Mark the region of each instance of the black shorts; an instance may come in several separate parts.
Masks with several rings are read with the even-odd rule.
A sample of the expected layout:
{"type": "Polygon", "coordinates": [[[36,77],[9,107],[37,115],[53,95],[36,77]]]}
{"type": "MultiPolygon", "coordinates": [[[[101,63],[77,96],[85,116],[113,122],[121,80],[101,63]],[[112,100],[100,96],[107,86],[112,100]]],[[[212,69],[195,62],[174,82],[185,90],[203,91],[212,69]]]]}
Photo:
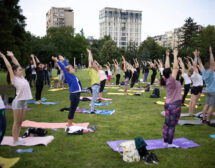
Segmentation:
{"type": "Polygon", "coordinates": [[[202,93],[203,87],[204,86],[195,86],[191,88],[191,94],[198,95],[200,93],[202,93]]]}
{"type": "Polygon", "coordinates": [[[105,86],[106,80],[106,79],[100,82],[100,90],[99,91],[100,93],[103,92],[105,86]]]}

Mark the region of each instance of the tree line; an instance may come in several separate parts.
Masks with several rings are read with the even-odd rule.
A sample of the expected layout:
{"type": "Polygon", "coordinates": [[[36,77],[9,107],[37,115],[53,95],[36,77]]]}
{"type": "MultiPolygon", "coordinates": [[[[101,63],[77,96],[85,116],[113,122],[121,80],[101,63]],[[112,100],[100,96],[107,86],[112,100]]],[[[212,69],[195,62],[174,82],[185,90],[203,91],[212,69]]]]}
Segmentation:
{"type": "MultiPolygon", "coordinates": [[[[5,52],[9,50],[13,51],[18,60],[24,65],[25,65],[29,62],[31,53],[35,54],[42,62],[47,63],[50,61],[51,56],[63,55],[70,60],[73,65],[73,59],[76,58],[76,64],[87,65],[87,55],[86,48],[91,49],[94,57],[100,64],[104,64],[108,61],[112,61],[112,59],[116,59],[120,62],[122,54],[126,59],[126,60],[133,64],[133,58],[137,58],[139,61],[144,60],[165,59],[164,57],[166,48],[158,45],[152,37],[149,37],[141,43],[138,48],[133,42],[129,42],[127,48],[123,50],[117,46],[110,36],[106,36],[102,39],[88,40],[84,35],[83,30],[78,33],[75,33],[75,29],[69,26],[57,27],[58,28],[53,27],[48,29],[46,35],[42,37],[33,36],[30,32],[25,32],[25,16],[22,15],[22,11],[18,4],[19,0],[14,0],[6,1],[0,1],[0,38],[1,36],[0,45],[0,51],[5,52]]],[[[215,26],[208,26],[203,29],[199,29],[199,25],[196,24],[193,19],[189,17],[185,22],[182,28],[183,32],[179,47],[179,57],[192,56],[192,52],[196,49],[200,51],[203,62],[207,61],[209,53],[208,48],[211,44],[214,50],[215,48],[215,26]]]]}

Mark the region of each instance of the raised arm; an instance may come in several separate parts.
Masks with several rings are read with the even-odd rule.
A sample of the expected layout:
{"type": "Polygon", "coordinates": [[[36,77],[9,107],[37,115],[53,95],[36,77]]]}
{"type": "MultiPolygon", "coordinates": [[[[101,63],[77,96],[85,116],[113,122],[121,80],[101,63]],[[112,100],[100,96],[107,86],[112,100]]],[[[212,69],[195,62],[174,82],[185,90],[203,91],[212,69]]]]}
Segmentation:
{"type": "Polygon", "coordinates": [[[178,58],[178,59],[180,67],[181,67],[181,70],[182,74],[185,73],[185,67],[181,57],[178,58]]]}
{"type": "Polygon", "coordinates": [[[214,71],[215,67],[214,56],[213,55],[212,48],[210,45],[209,49],[210,55],[210,70],[213,71],[214,71]]]}
{"type": "Polygon", "coordinates": [[[93,59],[93,58],[91,50],[87,49],[88,55],[88,66],[91,67],[92,67],[93,59]]]}
{"type": "Polygon", "coordinates": [[[188,66],[188,69],[192,68],[192,65],[187,57],[185,57],[187,68],[188,66]]]}
{"type": "Polygon", "coordinates": [[[13,64],[19,66],[20,66],[19,62],[18,61],[15,57],[12,51],[7,51],[7,57],[8,55],[11,59],[13,64]]]}
{"type": "Polygon", "coordinates": [[[177,55],[178,57],[178,51],[179,50],[175,49],[173,51],[174,60],[173,63],[172,76],[175,80],[176,79],[179,67],[178,66],[178,60],[177,55]]]}
{"type": "Polygon", "coordinates": [[[36,64],[34,57],[34,55],[33,54],[29,55],[31,56],[33,63],[35,69],[37,67],[36,64]]]}
{"type": "Polygon", "coordinates": [[[124,68],[123,66],[123,69],[125,73],[127,70],[127,63],[124,57],[125,56],[122,56],[124,68]]]}
{"type": "Polygon", "coordinates": [[[6,66],[10,75],[10,80],[13,81],[14,79],[14,75],[11,64],[9,62],[3,53],[0,52],[0,57],[3,59],[6,66]]]}
{"type": "Polygon", "coordinates": [[[165,64],[165,68],[170,68],[170,64],[169,55],[169,49],[167,49],[166,52],[166,57],[165,64]]]}
{"type": "Polygon", "coordinates": [[[37,64],[41,63],[40,62],[38,58],[36,57],[38,56],[34,56],[37,64]]]}

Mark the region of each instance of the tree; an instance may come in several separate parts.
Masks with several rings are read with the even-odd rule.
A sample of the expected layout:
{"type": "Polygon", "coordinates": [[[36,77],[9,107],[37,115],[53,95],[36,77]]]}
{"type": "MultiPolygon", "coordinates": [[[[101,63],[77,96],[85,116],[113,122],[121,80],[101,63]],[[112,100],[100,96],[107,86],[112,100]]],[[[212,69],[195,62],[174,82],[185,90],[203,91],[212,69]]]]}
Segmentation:
{"type": "Polygon", "coordinates": [[[5,52],[9,50],[13,51],[17,59],[20,61],[22,60],[22,64],[25,64],[27,61],[29,47],[27,44],[27,35],[24,29],[25,25],[25,20],[26,18],[21,14],[22,10],[21,9],[18,5],[19,0],[3,0],[5,1],[0,1],[0,21],[1,19],[0,26],[0,38],[1,36],[0,45],[0,51],[5,52]]]}
{"type": "Polygon", "coordinates": [[[182,34],[180,42],[180,46],[178,47],[186,49],[193,48],[195,48],[199,46],[199,42],[197,36],[198,38],[199,32],[199,27],[195,21],[194,23],[194,20],[190,17],[185,20],[185,23],[182,28],[182,34]]]}
{"type": "Polygon", "coordinates": [[[126,60],[131,63],[135,63],[133,61],[134,58],[137,58],[137,53],[138,49],[135,44],[135,42],[132,42],[130,41],[126,49],[125,54],[126,55],[124,55],[126,60]]]}
{"type": "Polygon", "coordinates": [[[99,61],[98,59],[99,63],[104,64],[108,62],[108,61],[112,61],[112,59],[117,59],[121,58],[121,54],[120,50],[116,45],[116,44],[113,40],[109,40],[105,42],[100,52],[100,57],[99,61]]]}

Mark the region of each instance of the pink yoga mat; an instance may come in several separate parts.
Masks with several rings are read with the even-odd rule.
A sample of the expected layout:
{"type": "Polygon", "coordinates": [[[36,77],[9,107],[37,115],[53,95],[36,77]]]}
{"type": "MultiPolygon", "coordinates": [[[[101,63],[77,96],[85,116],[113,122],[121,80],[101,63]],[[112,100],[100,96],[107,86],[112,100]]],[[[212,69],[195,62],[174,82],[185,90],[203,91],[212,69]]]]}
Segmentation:
{"type": "MultiPolygon", "coordinates": [[[[57,128],[65,128],[65,127],[67,123],[54,123],[42,122],[38,122],[26,120],[22,122],[22,127],[28,127],[43,128],[48,128],[52,129],[57,128]]],[[[84,127],[86,127],[90,124],[88,123],[73,123],[74,125],[84,127]]]]}
{"type": "MultiPolygon", "coordinates": [[[[101,100],[108,101],[112,100],[113,99],[105,98],[101,98],[101,100]]],[[[91,100],[92,100],[92,97],[85,97],[87,98],[91,100]]],[[[83,96],[80,96],[80,100],[83,99],[83,96]]]]}

